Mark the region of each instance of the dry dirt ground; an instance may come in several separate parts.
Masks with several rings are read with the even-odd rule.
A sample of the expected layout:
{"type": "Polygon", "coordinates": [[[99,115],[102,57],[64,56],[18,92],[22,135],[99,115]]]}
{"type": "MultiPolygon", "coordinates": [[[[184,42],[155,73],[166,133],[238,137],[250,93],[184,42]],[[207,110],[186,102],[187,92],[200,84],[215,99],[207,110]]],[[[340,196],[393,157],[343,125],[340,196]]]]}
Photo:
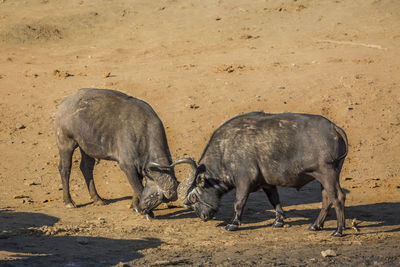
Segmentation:
{"type": "MultiPolygon", "coordinates": [[[[275,1],[203,0],[126,1],[120,0],[0,0],[0,266],[7,266],[166,266],[171,265],[220,266],[325,266],[400,266],[400,0],[281,0],[275,1]],[[348,134],[350,146],[340,181],[347,194],[346,210],[347,228],[343,238],[329,237],[337,224],[332,210],[324,231],[310,232],[306,229],[319,212],[320,204],[319,184],[311,183],[299,191],[280,188],[282,202],[287,212],[286,228],[272,229],[273,209],[262,192],[253,193],[246,206],[241,231],[227,233],[223,226],[233,215],[232,193],[224,197],[220,211],[215,221],[202,222],[192,213],[176,205],[170,209],[162,205],[155,211],[156,219],[149,221],[128,209],[132,192],[128,182],[116,163],[103,161],[95,168],[95,179],[100,195],[109,200],[106,206],[92,206],[79,166],[79,153],[75,154],[72,175],[72,196],[80,208],[65,209],[62,202],[61,182],[58,173],[58,155],[53,128],[55,110],[61,99],[83,87],[116,89],[146,101],[152,105],[164,123],[173,159],[190,156],[198,160],[213,130],[226,120],[243,112],[263,110],[270,113],[299,112],[322,114],[343,128],[348,134]],[[337,256],[323,258],[320,252],[332,248],[337,256]],[[354,218],[360,231],[350,228],[354,218]]],[[[179,169],[177,176],[181,180],[186,169],[179,169]]]]}

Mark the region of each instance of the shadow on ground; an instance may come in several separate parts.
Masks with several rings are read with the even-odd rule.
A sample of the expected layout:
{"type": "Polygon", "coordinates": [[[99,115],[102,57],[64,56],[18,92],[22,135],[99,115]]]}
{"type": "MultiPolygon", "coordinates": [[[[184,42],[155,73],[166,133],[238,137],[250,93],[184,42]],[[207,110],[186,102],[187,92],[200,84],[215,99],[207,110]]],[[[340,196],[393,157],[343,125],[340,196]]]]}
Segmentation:
{"type": "MultiPolygon", "coordinates": [[[[320,184],[317,182],[311,182],[298,191],[292,188],[279,188],[280,199],[289,225],[303,225],[307,227],[316,219],[320,211],[321,203],[321,197],[320,184]],[[314,207],[317,202],[319,208],[306,208],[298,206],[303,205],[313,204],[314,207]],[[290,218],[297,219],[288,221],[290,218]]],[[[356,219],[362,232],[362,229],[378,228],[382,226],[394,226],[391,230],[383,229],[379,229],[378,232],[396,232],[400,231],[400,216],[396,216],[400,213],[400,203],[376,203],[374,204],[351,206],[346,206],[345,213],[346,219],[356,219]]],[[[246,204],[242,220],[243,224],[240,229],[256,229],[260,228],[271,227],[275,217],[275,213],[264,192],[258,191],[251,194],[246,204]],[[256,226],[246,226],[246,224],[254,223],[265,222],[265,224],[256,226]]],[[[220,209],[215,219],[222,222],[218,226],[223,226],[230,222],[233,217],[233,206],[235,195],[235,190],[225,195],[221,200],[220,209]]],[[[196,215],[192,212],[186,211],[177,211],[172,215],[166,215],[166,217],[173,218],[177,217],[182,218],[189,218],[196,215]]],[[[336,216],[334,208],[331,208],[326,221],[332,220],[336,221],[336,216]]],[[[334,228],[328,228],[324,230],[334,231],[334,228]]],[[[351,192],[345,189],[343,189],[347,194],[351,192]]],[[[352,225],[347,225],[348,229],[352,225]]]]}
{"type": "Polygon", "coordinates": [[[121,262],[131,261],[143,257],[140,251],[149,248],[157,247],[163,242],[156,238],[150,238],[134,240],[114,239],[98,237],[68,236],[56,236],[52,235],[48,236],[36,228],[44,226],[52,226],[60,219],[40,213],[14,212],[10,210],[0,210],[0,252],[3,260],[0,263],[1,266],[108,266],[117,264],[121,262]]]}
{"type": "MultiPolygon", "coordinates": [[[[128,200],[132,199],[132,196],[124,196],[126,197],[121,197],[112,199],[108,199],[102,198],[104,202],[106,205],[115,203],[121,201],[128,200]]],[[[86,203],[80,204],[77,205],[78,208],[89,206],[94,204],[94,202],[92,201],[86,203]]]]}

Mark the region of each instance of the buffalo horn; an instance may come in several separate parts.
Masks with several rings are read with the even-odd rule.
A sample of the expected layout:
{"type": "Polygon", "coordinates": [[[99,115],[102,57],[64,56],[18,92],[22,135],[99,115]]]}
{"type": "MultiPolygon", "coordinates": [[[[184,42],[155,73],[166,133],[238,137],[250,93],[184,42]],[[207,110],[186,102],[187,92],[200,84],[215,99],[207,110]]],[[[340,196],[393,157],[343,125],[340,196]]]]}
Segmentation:
{"type": "Polygon", "coordinates": [[[197,169],[197,165],[195,161],[193,159],[189,158],[183,158],[176,161],[172,164],[171,163],[171,167],[173,167],[179,164],[189,164],[192,168],[191,172],[190,173],[178,186],[177,192],[178,194],[178,199],[182,204],[186,206],[188,204],[187,197],[189,193],[193,188],[194,186],[196,173],[197,169]]]}

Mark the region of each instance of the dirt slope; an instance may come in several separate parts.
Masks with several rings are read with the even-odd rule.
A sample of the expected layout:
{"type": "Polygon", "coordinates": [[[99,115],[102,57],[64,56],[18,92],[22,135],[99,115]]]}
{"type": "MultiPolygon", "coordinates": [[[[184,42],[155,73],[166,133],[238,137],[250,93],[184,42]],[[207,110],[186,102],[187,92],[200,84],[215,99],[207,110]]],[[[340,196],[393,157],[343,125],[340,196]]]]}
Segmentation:
{"type": "MultiPolygon", "coordinates": [[[[400,266],[400,179],[400,2],[393,0],[319,1],[315,0],[255,1],[198,1],[166,0],[162,1],[52,0],[1,0],[0,9],[0,265],[9,266],[31,265],[46,266],[174,265],[289,265],[293,266],[348,265],[400,266]],[[345,237],[337,239],[329,236],[336,226],[335,215],[329,217],[324,231],[313,233],[306,229],[319,212],[320,204],[319,184],[312,183],[301,190],[281,189],[281,198],[287,212],[287,228],[272,230],[273,212],[263,193],[254,193],[247,203],[241,231],[229,233],[222,226],[232,218],[233,194],[224,197],[217,220],[203,223],[194,214],[179,207],[168,209],[162,205],[156,212],[157,220],[148,221],[129,210],[131,188],[116,163],[103,161],[95,168],[95,180],[100,195],[111,203],[101,207],[92,205],[79,169],[79,153],[75,154],[71,180],[73,198],[81,207],[69,211],[63,207],[61,185],[57,169],[58,156],[53,129],[54,112],[61,99],[83,87],[116,89],[146,101],[157,111],[165,126],[173,159],[189,155],[198,160],[213,130],[226,120],[240,113],[262,110],[273,113],[286,112],[300,112],[322,114],[343,128],[349,137],[349,150],[340,181],[347,193],[346,214],[348,227],[355,218],[360,225],[360,232],[348,228],[345,237]],[[337,257],[323,258],[320,252],[329,248],[336,251],[337,257]]],[[[180,180],[185,172],[182,168],[178,174],[180,180]]]]}

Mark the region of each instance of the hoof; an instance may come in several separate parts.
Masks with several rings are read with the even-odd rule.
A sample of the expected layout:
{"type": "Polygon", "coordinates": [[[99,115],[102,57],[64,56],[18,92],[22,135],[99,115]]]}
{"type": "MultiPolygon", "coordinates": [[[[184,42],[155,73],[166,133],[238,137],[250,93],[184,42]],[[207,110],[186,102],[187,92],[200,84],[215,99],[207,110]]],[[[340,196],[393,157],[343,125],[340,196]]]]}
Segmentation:
{"type": "Polygon", "coordinates": [[[311,225],[309,228],[310,231],[318,231],[322,230],[322,227],[320,226],[315,225],[311,225]]]}
{"type": "Polygon", "coordinates": [[[232,224],[228,224],[225,228],[226,230],[231,231],[235,231],[240,227],[238,225],[232,224]]]}
{"type": "Polygon", "coordinates": [[[77,208],[76,207],[76,205],[72,203],[69,203],[65,204],[65,207],[69,209],[77,208]]]}
{"type": "Polygon", "coordinates": [[[337,237],[342,237],[343,236],[342,232],[338,231],[335,232],[331,234],[333,235],[330,236],[337,237]]]}
{"type": "Polygon", "coordinates": [[[278,221],[276,220],[273,224],[272,226],[275,228],[278,228],[283,227],[284,223],[283,221],[278,221]]]}
{"type": "Polygon", "coordinates": [[[149,220],[156,218],[155,217],[154,213],[151,211],[145,215],[146,219],[149,220]]]}

